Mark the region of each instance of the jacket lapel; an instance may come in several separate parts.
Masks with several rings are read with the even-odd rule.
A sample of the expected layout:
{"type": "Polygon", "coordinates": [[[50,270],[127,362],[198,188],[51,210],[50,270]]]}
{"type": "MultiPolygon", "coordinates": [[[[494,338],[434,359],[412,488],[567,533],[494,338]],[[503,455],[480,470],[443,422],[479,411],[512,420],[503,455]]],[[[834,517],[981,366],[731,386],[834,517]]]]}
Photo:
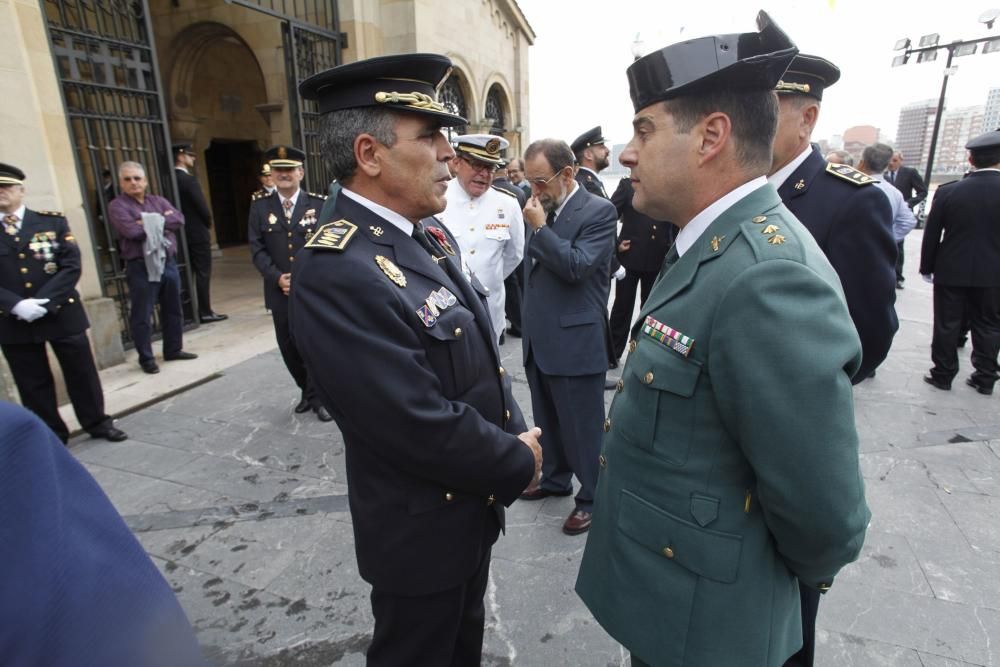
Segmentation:
{"type": "Polygon", "coordinates": [[[824,170],[827,162],[814,147],[806,159],[785,181],[777,191],[782,201],[790,201],[806,194],[820,171],[824,170]]]}

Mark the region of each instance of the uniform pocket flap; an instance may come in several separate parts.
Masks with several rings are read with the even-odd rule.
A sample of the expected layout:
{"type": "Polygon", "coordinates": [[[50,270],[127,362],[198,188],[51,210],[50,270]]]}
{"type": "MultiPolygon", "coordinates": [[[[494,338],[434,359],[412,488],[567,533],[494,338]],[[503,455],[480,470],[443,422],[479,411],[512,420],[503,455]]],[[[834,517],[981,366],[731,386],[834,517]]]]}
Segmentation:
{"type": "Polygon", "coordinates": [[[690,509],[691,515],[700,526],[706,527],[717,519],[720,500],[716,498],[696,493],[691,495],[690,509]]]}
{"type": "Polygon", "coordinates": [[[559,319],[560,326],[564,328],[590,324],[599,322],[599,317],[594,311],[578,311],[561,315],[559,319]]]}
{"type": "Polygon", "coordinates": [[[622,532],[643,546],[677,563],[697,575],[722,583],[736,582],[742,546],[741,536],[706,529],[681,519],[653,505],[623,488],[619,507],[618,524],[622,532]]]}
{"type": "Polygon", "coordinates": [[[701,371],[701,363],[692,359],[686,359],[672,350],[652,340],[641,341],[629,359],[628,364],[632,372],[641,383],[661,391],[667,391],[677,395],[690,398],[693,394],[701,371]]]}
{"type": "Polygon", "coordinates": [[[443,341],[453,341],[472,333],[474,325],[474,314],[464,308],[453,308],[440,313],[434,325],[426,328],[426,333],[431,337],[443,341]]]}

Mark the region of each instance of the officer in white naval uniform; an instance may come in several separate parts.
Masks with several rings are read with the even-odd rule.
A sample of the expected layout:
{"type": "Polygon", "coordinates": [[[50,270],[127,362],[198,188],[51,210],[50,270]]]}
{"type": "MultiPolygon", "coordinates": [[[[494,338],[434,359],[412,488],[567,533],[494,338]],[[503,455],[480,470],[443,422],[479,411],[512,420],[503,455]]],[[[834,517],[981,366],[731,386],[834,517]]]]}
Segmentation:
{"type": "Polygon", "coordinates": [[[503,161],[501,154],[509,145],[508,141],[500,137],[487,134],[458,135],[453,168],[456,177],[449,182],[446,195],[447,207],[438,217],[447,227],[459,244],[463,261],[489,291],[488,304],[493,328],[498,341],[506,326],[504,310],[505,297],[504,280],[519,264],[523,256],[525,235],[522,213],[515,195],[492,186],[492,174],[503,161]]]}

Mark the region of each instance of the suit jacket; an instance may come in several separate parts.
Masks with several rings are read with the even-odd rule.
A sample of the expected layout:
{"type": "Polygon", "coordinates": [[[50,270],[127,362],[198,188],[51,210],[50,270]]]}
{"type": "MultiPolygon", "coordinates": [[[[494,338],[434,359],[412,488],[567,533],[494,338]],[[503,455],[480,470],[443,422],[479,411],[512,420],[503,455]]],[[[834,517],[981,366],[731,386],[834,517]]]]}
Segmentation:
{"type": "Polygon", "coordinates": [[[550,375],[575,376],[606,372],[611,352],[607,308],[610,287],[609,266],[614,247],[617,214],[611,203],[578,187],[553,223],[527,233],[524,256],[525,274],[522,317],[523,355],[525,364],[531,354],[542,372],[550,375]]]}
{"type": "Polygon", "coordinates": [[[0,400],[0,544],[0,566],[6,574],[0,599],[0,664],[63,667],[93,665],[150,667],[199,666],[206,665],[187,619],[172,590],[97,483],[51,431],[39,419],[21,407],[0,400]]]}
{"type": "Polygon", "coordinates": [[[870,515],[864,499],[850,381],[862,356],[836,274],[809,234],[782,204],[773,187],[766,184],[724,211],[655,284],[633,329],[627,362],[605,425],[594,516],[575,589],[604,628],[640,659],[659,666],[710,667],[725,665],[779,666],[802,645],[798,583],[825,590],[842,567],[858,557],[870,515]]]}
{"type": "Polygon", "coordinates": [[[893,180],[889,180],[889,172],[886,172],[886,179],[902,192],[907,204],[911,209],[915,207],[927,197],[928,190],[922,178],[919,173],[915,168],[906,166],[901,166],[897,171],[893,180]]]}
{"type": "MultiPolygon", "coordinates": [[[[469,578],[503,526],[504,511],[529,484],[535,468],[530,450],[515,436],[527,429],[510,391],[509,377],[502,367],[480,285],[464,278],[458,259],[435,242],[437,262],[408,235],[342,193],[338,197],[335,222],[322,226],[294,263],[290,315],[298,346],[322,401],[332,413],[344,437],[349,495],[360,575],[375,587],[396,594],[421,595],[453,587],[469,578]],[[342,252],[322,246],[342,229],[352,234],[342,252]]],[[[450,251],[457,254],[457,243],[448,235],[450,251]]]]}
{"type": "Polygon", "coordinates": [[[654,273],[660,270],[665,256],[677,234],[677,229],[672,223],[656,220],[637,211],[632,207],[633,189],[630,178],[626,177],[621,179],[611,198],[622,224],[616,245],[623,240],[631,240],[631,245],[628,251],[616,253],[621,265],[630,271],[644,273],[654,273]]]}
{"type": "Polygon", "coordinates": [[[892,212],[888,199],[872,182],[864,183],[839,176],[827,170],[827,163],[815,147],[808,158],[787,178],[778,191],[785,205],[812,234],[839,276],[851,315],[862,343],[863,359],[855,381],[864,380],[886,357],[899,324],[894,310],[896,245],[892,227],[892,212]]]}
{"type": "Polygon", "coordinates": [[[211,244],[210,230],[212,223],[211,211],[196,177],[180,169],[175,169],[179,195],[180,207],[185,219],[184,233],[189,246],[206,245],[211,244]]]}
{"type": "Polygon", "coordinates": [[[264,278],[265,306],[273,311],[286,311],[288,300],[277,283],[282,274],[291,272],[295,255],[312,235],[318,223],[318,217],[326,197],[301,190],[292,211],[290,222],[286,220],[279,193],[275,190],[272,194],[254,199],[250,208],[248,230],[248,239],[253,263],[264,278]]]}
{"type": "Polygon", "coordinates": [[[973,171],[965,179],[938,187],[927,221],[922,244],[920,274],[934,274],[934,283],[947,286],[984,287],[1000,287],[1000,171],[973,171]]]}
{"type": "Polygon", "coordinates": [[[0,344],[37,343],[69,336],[86,330],[90,325],[76,287],[81,271],[80,250],[62,213],[32,211],[26,208],[20,231],[15,237],[0,232],[0,344]],[[10,310],[24,298],[48,298],[49,302],[43,306],[49,313],[31,323],[18,319],[10,310]]]}

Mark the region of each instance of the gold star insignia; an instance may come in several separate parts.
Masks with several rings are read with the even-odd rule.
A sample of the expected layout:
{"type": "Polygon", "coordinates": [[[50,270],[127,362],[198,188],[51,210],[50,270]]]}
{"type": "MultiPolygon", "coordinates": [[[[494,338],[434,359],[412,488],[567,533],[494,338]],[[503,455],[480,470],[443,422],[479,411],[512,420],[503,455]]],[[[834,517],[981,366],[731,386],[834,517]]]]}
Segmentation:
{"type": "Polygon", "coordinates": [[[711,240],[711,245],[713,252],[717,252],[720,247],[720,242],[722,241],[727,237],[723,236],[719,237],[720,236],[714,236],[711,240]]]}
{"type": "Polygon", "coordinates": [[[767,220],[767,216],[763,215],[759,215],[753,218],[752,217],[752,222],[755,223],[762,223],[766,221],[767,220]]]}
{"type": "Polygon", "coordinates": [[[761,234],[772,234],[778,231],[779,227],[773,224],[769,224],[762,230],[761,234]]]}
{"type": "Polygon", "coordinates": [[[768,243],[774,245],[779,245],[785,243],[785,237],[779,234],[775,234],[775,235],[768,238],[768,243]]]}

